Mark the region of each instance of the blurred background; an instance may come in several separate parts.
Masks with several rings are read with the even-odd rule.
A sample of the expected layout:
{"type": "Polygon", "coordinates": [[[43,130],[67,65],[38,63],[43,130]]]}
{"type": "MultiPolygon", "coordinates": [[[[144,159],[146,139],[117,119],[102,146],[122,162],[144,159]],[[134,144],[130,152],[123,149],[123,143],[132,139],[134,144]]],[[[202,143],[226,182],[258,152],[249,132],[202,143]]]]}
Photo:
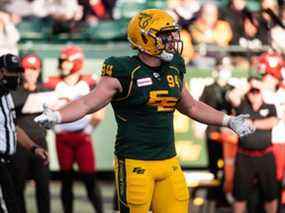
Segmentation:
{"type": "MultiPolygon", "coordinates": [[[[187,68],[185,82],[194,97],[203,101],[220,110],[231,113],[234,107],[228,99],[243,96],[247,91],[247,77],[254,76],[261,78],[266,73],[273,74],[281,85],[283,81],[282,72],[284,65],[285,41],[285,3],[281,0],[224,0],[216,1],[194,0],[0,0],[0,54],[12,53],[23,56],[29,53],[36,54],[41,59],[42,67],[40,78],[41,83],[47,83],[51,77],[59,75],[58,64],[62,48],[71,44],[79,46],[83,51],[84,55],[82,73],[91,76],[95,81],[99,79],[102,63],[106,57],[128,55],[134,54],[130,47],[126,37],[126,31],[128,20],[139,11],[149,8],[158,8],[167,10],[176,20],[181,27],[181,36],[184,43],[183,55],[187,68]],[[220,87],[210,91],[205,89],[216,82],[220,87]]],[[[226,181],[228,188],[224,185],[226,177],[231,177],[233,173],[233,164],[224,159],[234,159],[237,138],[220,129],[208,127],[188,119],[177,112],[174,121],[176,136],[176,147],[179,158],[184,169],[191,194],[191,212],[231,212],[231,187],[232,181],[226,181]]],[[[96,158],[96,175],[103,193],[103,203],[105,212],[112,212],[116,205],[114,201],[113,164],[113,149],[116,132],[116,125],[111,107],[107,105],[103,120],[92,132],[93,146],[96,158]]],[[[55,142],[55,134],[49,130],[47,137],[50,160],[49,168],[52,181],[50,185],[51,195],[51,212],[62,212],[59,197],[59,167],[55,142]]],[[[92,208],[80,183],[76,182],[74,189],[75,199],[75,212],[92,212],[92,208]]],[[[28,212],[36,212],[35,202],[33,198],[35,185],[33,181],[29,181],[26,194],[28,212]]],[[[73,170],[77,171],[76,163],[73,170]]]]}

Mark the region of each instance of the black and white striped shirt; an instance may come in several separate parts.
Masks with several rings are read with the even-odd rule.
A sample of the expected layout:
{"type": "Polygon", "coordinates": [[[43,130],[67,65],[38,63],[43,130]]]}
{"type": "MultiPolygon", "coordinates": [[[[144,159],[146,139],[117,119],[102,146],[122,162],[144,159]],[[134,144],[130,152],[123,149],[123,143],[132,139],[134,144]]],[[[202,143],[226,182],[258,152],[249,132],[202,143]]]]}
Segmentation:
{"type": "Polygon", "coordinates": [[[14,105],[11,94],[9,93],[8,95],[4,95],[0,97],[0,149],[0,154],[3,154],[8,156],[14,154],[16,150],[16,133],[15,120],[16,116],[15,112],[14,105]]]}

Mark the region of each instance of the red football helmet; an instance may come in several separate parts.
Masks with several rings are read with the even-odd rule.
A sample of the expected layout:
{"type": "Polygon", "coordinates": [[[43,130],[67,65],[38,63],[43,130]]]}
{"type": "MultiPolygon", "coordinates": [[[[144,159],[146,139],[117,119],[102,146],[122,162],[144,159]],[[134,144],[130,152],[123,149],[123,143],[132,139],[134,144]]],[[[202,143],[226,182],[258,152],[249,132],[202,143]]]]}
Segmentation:
{"type": "Polygon", "coordinates": [[[268,74],[272,75],[273,76],[279,80],[281,80],[283,76],[282,75],[282,69],[284,69],[285,65],[282,55],[277,52],[271,51],[269,51],[262,54],[258,57],[258,64],[257,71],[263,75],[268,74]]]}
{"type": "Polygon", "coordinates": [[[31,69],[40,70],[41,68],[41,59],[35,54],[28,54],[23,57],[22,58],[21,62],[24,69],[31,69]]]}
{"type": "Polygon", "coordinates": [[[84,57],[83,50],[79,47],[75,45],[69,45],[61,49],[61,51],[59,61],[59,65],[60,67],[62,62],[67,60],[73,62],[73,66],[70,72],[70,73],[74,73],[79,71],[82,69],[83,65],[84,57]]]}

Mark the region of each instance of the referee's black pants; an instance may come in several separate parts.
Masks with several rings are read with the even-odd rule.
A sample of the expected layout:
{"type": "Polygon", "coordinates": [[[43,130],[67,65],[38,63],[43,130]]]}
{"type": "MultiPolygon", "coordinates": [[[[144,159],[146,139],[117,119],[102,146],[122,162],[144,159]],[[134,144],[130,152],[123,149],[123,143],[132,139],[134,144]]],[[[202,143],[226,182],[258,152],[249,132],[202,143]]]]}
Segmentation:
{"type": "Polygon", "coordinates": [[[11,170],[11,163],[1,158],[0,159],[0,213],[20,213],[20,212],[18,208],[18,204],[16,196],[16,194],[14,186],[10,172],[11,170]]]}
{"type": "Polygon", "coordinates": [[[26,182],[29,178],[30,179],[34,180],[36,185],[36,193],[37,212],[42,213],[50,213],[50,202],[49,179],[49,169],[47,165],[44,165],[42,161],[37,158],[34,154],[22,147],[18,145],[17,151],[13,157],[12,164],[12,178],[15,185],[15,188],[17,195],[18,204],[21,210],[21,213],[27,213],[24,194],[25,190],[26,182]]]}

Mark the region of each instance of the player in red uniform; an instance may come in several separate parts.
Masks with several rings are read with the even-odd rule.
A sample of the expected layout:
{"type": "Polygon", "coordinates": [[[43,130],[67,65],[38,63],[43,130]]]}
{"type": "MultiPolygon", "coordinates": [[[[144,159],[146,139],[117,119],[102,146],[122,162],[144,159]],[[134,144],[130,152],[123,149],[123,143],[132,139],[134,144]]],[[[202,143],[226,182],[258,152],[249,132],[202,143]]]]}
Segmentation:
{"type": "MultiPolygon", "coordinates": [[[[73,179],[72,175],[73,165],[76,161],[79,169],[81,179],[85,185],[87,191],[88,197],[97,213],[103,212],[101,194],[95,179],[95,159],[92,145],[91,132],[94,127],[99,124],[103,117],[102,110],[101,112],[86,116],[78,121],[70,123],[57,125],[55,128],[57,153],[62,177],[62,183],[61,196],[64,212],[69,213],[73,212],[73,193],[72,191],[73,179]]],[[[80,97],[89,93],[91,88],[95,86],[96,81],[90,76],[82,75],[81,72],[83,66],[84,58],[82,49],[74,45],[68,45],[61,50],[58,65],[60,73],[60,77],[51,77],[45,85],[51,89],[54,89],[55,93],[59,100],[55,107],[60,107],[80,97]]]]}

